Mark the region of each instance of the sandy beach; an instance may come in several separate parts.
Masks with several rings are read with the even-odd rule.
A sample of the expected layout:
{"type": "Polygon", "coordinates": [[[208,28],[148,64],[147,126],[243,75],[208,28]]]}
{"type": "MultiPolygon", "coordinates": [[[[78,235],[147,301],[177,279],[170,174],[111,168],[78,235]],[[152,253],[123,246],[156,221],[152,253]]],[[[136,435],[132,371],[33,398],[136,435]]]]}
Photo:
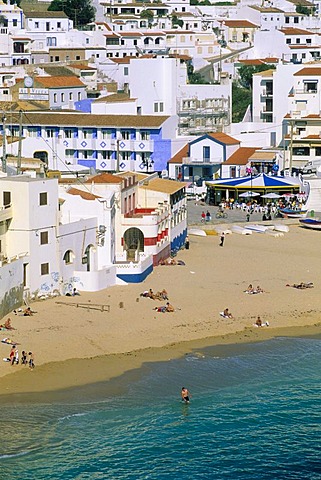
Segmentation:
{"type": "MultiPolygon", "coordinates": [[[[21,365],[12,366],[6,362],[0,362],[1,394],[50,391],[106,380],[120,375],[126,371],[140,367],[144,362],[168,360],[209,345],[257,341],[281,335],[321,335],[321,304],[320,233],[292,225],[289,232],[279,239],[262,234],[247,236],[233,234],[227,236],[224,247],[219,248],[219,237],[212,235],[205,237],[190,236],[190,249],[180,252],[178,258],[185,262],[186,266],[160,266],[141,284],[113,287],[104,291],[93,293],[82,292],[80,297],[59,297],[34,303],[30,306],[38,313],[30,317],[8,314],[16,331],[1,331],[1,338],[9,337],[18,343],[19,351],[25,350],[34,352],[36,368],[32,371],[21,365]],[[140,293],[150,288],[155,292],[164,288],[168,291],[170,303],[175,307],[175,313],[157,313],[153,307],[166,304],[160,301],[140,297],[140,293]],[[250,283],[264,288],[264,294],[250,295],[243,292],[250,283]],[[102,304],[111,306],[109,311],[77,307],[77,302],[83,304],[102,304]],[[314,289],[299,290],[285,285],[302,282],[314,282],[314,289]],[[258,328],[252,326],[259,314],[263,321],[269,321],[270,327],[258,328]],[[228,306],[235,319],[224,319],[218,314],[228,306]]],[[[0,343],[1,358],[9,356],[10,346],[0,343]]]]}

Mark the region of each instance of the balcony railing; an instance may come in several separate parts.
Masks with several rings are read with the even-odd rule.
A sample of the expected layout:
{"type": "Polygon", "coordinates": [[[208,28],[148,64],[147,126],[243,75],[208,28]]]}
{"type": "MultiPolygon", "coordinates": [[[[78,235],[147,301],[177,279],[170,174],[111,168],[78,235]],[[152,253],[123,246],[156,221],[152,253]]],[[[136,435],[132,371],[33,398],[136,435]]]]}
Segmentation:
{"type": "Polygon", "coordinates": [[[13,209],[12,204],[1,207],[0,208],[0,222],[6,221],[7,220],[13,217],[13,209]]]}
{"type": "Polygon", "coordinates": [[[199,165],[209,165],[207,164],[215,165],[221,163],[223,161],[221,157],[211,158],[207,158],[189,157],[183,157],[182,162],[182,164],[199,165]]]}

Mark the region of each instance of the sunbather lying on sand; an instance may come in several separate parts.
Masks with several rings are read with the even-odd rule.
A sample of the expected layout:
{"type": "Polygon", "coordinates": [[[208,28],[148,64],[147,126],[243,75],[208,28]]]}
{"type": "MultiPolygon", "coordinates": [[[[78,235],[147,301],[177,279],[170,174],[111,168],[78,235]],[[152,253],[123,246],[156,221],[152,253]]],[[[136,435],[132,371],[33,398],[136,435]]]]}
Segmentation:
{"type": "Polygon", "coordinates": [[[309,283],[302,282],[298,284],[287,284],[285,285],[291,287],[295,288],[300,289],[314,288],[314,286],[313,282],[307,282],[309,283]]]}
{"type": "Polygon", "coordinates": [[[150,298],[154,300],[156,299],[156,295],[154,294],[152,289],[147,290],[149,291],[145,291],[139,295],[142,297],[150,298]]]}
{"type": "Polygon", "coordinates": [[[175,311],[174,307],[168,302],[167,302],[165,306],[155,307],[154,310],[158,311],[156,312],[161,312],[163,313],[168,312],[170,313],[175,311]]]}

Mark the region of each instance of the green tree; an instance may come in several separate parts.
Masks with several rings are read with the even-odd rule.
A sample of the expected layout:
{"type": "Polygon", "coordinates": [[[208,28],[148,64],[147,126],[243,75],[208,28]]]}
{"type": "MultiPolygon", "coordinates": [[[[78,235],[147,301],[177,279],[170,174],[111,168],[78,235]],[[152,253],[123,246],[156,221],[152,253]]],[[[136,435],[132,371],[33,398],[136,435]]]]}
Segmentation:
{"type": "Polygon", "coordinates": [[[316,8],[311,6],[312,7],[308,7],[303,5],[299,3],[300,4],[296,5],[296,13],[307,15],[311,15],[315,13],[316,8]]]}
{"type": "Polygon", "coordinates": [[[232,122],[236,123],[241,122],[248,107],[251,104],[252,98],[251,90],[245,88],[241,86],[236,82],[233,82],[232,87],[232,122]]]}
{"type": "Polygon", "coordinates": [[[153,22],[154,16],[154,15],[153,11],[149,9],[146,9],[141,12],[140,16],[142,19],[146,19],[148,21],[148,25],[150,28],[153,22]]]}
{"type": "Polygon", "coordinates": [[[172,17],[172,27],[179,26],[181,28],[182,28],[184,24],[183,20],[179,19],[178,19],[177,15],[173,14],[172,17]]]}
{"type": "Polygon", "coordinates": [[[74,27],[82,27],[95,20],[95,16],[96,10],[93,6],[90,0],[53,0],[48,8],[48,11],[63,11],[74,23],[74,27]]]}
{"type": "Polygon", "coordinates": [[[238,69],[238,73],[240,78],[240,83],[244,88],[251,89],[252,87],[252,80],[253,74],[261,72],[267,70],[271,69],[275,69],[275,67],[267,64],[263,64],[261,65],[256,66],[248,65],[243,65],[238,69]]]}

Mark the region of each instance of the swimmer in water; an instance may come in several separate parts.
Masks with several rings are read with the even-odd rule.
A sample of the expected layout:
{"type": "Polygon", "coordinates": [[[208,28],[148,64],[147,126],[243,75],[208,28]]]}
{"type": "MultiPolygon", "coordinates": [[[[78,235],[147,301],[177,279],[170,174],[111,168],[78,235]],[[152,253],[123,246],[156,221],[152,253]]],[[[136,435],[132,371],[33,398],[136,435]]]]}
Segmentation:
{"type": "Polygon", "coordinates": [[[186,403],[189,403],[189,397],[190,395],[188,389],[184,387],[182,387],[181,393],[182,401],[186,403]]]}

